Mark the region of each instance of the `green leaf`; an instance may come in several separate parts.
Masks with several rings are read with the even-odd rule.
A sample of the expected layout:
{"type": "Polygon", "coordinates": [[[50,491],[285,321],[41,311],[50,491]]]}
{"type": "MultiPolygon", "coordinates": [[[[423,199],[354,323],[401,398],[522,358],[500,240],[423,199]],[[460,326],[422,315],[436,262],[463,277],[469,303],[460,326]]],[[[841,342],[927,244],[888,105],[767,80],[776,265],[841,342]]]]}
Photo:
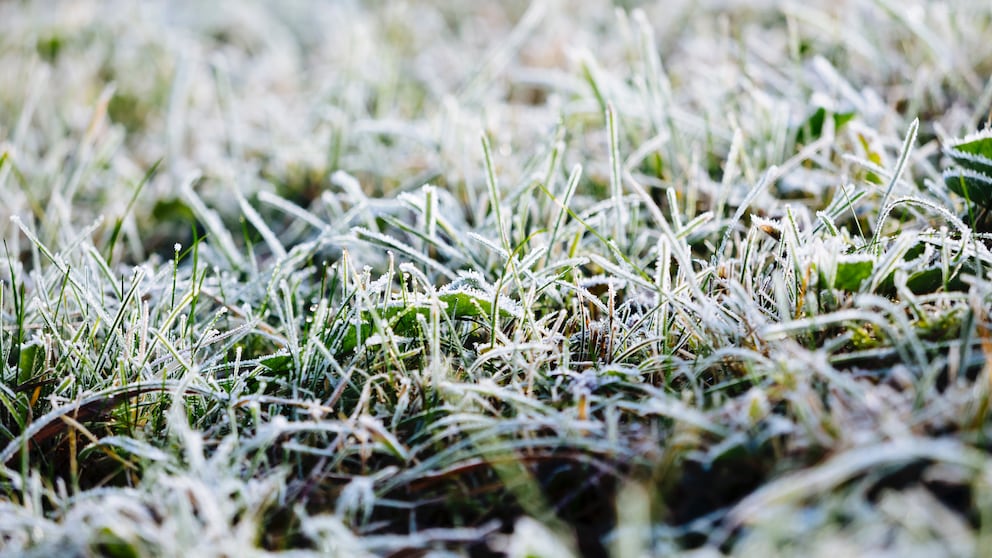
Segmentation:
{"type": "Polygon", "coordinates": [[[143,130],[149,117],[149,110],[141,98],[135,95],[118,91],[111,98],[107,106],[107,114],[112,122],[123,125],[126,130],[130,133],[137,132],[143,130]]]}
{"type": "Polygon", "coordinates": [[[906,284],[910,291],[916,294],[923,294],[936,292],[942,285],[942,270],[939,268],[929,268],[924,270],[913,273],[907,279],[906,284]]]}
{"type": "Polygon", "coordinates": [[[834,281],[833,287],[850,292],[855,292],[859,290],[862,282],[872,275],[874,263],[871,259],[853,259],[838,262],[836,275],[834,281]]]}
{"type": "MultiPolygon", "coordinates": [[[[973,275],[975,271],[972,266],[966,265],[959,271],[948,278],[946,285],[944,283],[944,271],[938,266],[929,267],[910,273],[906,280],[906,286],[913,293],[917,295],[931,294],[945,288],[949,291],[967,291],[969,287],[962,279],[962,275],[969,274],[973,275]]],[[[876,292],[888,296],[895,295],[894,272],[884,279],[879,285],[876,292]]]]}
{"type": "Polygon", "coordinates": [[[36,375],[44,366],[44,351],[42,347],[33,344],[22,347],[18,360],[18,383],[26,383],[32,380],[36,375]]]}
{"type": "Polygon", "coordinates": [[[97,532],[92,549],[95,555],[106,556],[113,558],[137,558],[142,555],[134,545],[116,533],[108,527],[103,527],[97,532]]]}
{"type": "Polygon", "coordinates": [[[992,176],[992,129],[986,129],[978,133],[969,135],[962,139],[952,141],[944,147],[944,152],[958,164],[965,169],[986,175],[992,176]]]}
{"type": "Polygon", "coordinates": [[[59,35],[53,35],[39,38],[36,42],[35,49],[39,56],[45,61],[51,64],[55,62],[63,50],[65,42],[59,35]]]}
{"type": "Polygon", "coordinates": [[[0,441],[6,442],[13,438],[20,432],[24,430],[31,415],[31,408],[29,396],[25,393],[17,393],[16,395],[8,391],[0,390],[0,410],[6,411],[16,424],[6,424],[0,423],[0,441]]]}
{"type": "Polygon", "coordinates": [[[955,168],[944,170],[943,178],[946,185],[951,191],[969,200],[973,203],[986,207],[992,207],[992,176],[970,169],[955,168]]]}
{"type": "Polygon", "coordinates": [[[169,199],[163,199],[156,202],[152,210],[152,217],[158,221],[175,221],[195,223],[196,219],[195,215],[186,203],[179,199],[173,198],[169,199]]]}
{"type": "MultiPolygon", "coordinates": [[[[877,151],[873,150],[870,144],[863,134],[859,133],[857,135],[859,142],[864,150],[867,159],[880,167],[883,165],[881,157],[877,151]]],[[[872,171],[868,171],[865,176],[866,181],[876,184],[883,184],[883,179],[873,172],[872,171]]]]}
{"type": "MultiPolygon", "coordinates": [[[[484,320],[492,315],[495,293],[477,274],[466,274],[439,290],[437,297],[444,306],[443,310],[451,320],[484,320]]],[[[428,297],[421,297],[405,300],[394,300],[374,310],[379,318],[389,326],[393,333],[401,337],[412,337],[417,334],[419,326],[417,316],[430,317],[431,301],[428,297]]],[[[342,336],[339,346],[339,352],[344,353],[354,350],[358,345],[359,336],[363,341],[376,331],[374,318],[371,311],[366,310],[361,312],[361,318],[352,322],[342,336]]],[[[500,318],[507,319],[520,318],[521,312],[515,301],[503,297],[497,304],[500,318]]]]}
{"type": "MultiPolygon", "coordinates": [[[[821,137],[828,113],[825,108],[820,107],[811,115],[807,119],[797,130],[795,139],[796,143],[803,144],[807,144],[821,137]]],[[[855,112],[845,112],[841,113],[830,113],[834,123],[835,131],[840,129],[844,125],[855,117],[855,112]]]]}
{"type": "Polygon", "coordinates": [[[278,353],[262,358],[259,362],[274,372],[287,372],[292,364],[292,356],[284,353],[278,353]]]}
{"type": "Polygon", "coordinates": [[[965,266],[960,272],[956,273],[949,277],[945,286],[943,279],[943,270],[938,267],[930,268],[920,271],[914,273],[909,276],[906,283],[909,290],[915,294],[920,295],[933,293],[946,286],[946,291],[967,291],[969,287],[961,278],[962,273],[973,274],[974,270],[969,266],[965,266]]]}

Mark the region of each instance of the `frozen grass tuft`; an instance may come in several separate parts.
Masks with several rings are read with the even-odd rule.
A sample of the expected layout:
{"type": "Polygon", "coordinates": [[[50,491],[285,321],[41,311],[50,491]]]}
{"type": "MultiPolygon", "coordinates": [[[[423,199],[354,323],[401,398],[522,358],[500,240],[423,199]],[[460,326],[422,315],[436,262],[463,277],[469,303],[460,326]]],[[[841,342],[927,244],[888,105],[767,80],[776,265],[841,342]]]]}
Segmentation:
{"type": "Polygon", "coordinates": [[[577,2],[558,0],[485,4],[425,1],[320,4],[298,2],[132,3],[108,0],[0,6],[0,555],[510,555],[973,555],[990,544],[991,219],[989,210],[992,10],[973,2],[577,2]]]}

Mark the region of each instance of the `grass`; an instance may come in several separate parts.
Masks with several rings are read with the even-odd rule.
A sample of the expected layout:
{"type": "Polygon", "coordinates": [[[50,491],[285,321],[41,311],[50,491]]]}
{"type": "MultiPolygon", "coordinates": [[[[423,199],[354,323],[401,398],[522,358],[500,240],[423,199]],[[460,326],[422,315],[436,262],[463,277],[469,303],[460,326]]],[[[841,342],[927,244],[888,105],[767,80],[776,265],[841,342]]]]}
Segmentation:
{"type": "Polygon", "coordinates": [[[626,3],[512,2],[490,4],[424,2],[191,4],[102,2],[0,4],[0,552],[1,556],[427,555],[590,556],[697,555],[977,555],[992,542],[990,238],[982,133],[992,109],[992,10],[973,2],[626,3]]]}

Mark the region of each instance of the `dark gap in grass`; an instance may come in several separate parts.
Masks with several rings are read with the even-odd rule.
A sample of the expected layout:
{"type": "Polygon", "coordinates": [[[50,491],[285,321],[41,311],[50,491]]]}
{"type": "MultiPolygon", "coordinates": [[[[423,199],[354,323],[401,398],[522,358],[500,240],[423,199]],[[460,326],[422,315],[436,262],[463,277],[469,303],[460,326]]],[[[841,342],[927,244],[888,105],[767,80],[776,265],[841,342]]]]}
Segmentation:
{"type": "MultiPolygon", "coordinates": [[[[771,475],[780,457],[770,443],[757,448],[744,448],[728,453],[708,465],[691,459],[681,463],[681,471],[676,481],[669,487],[661,486],[661,503],[666,509],[667,522],[674,525],[688,525],[696,520],[728,508],[736,503],[762,485],[771,475]]],[[[708,542],[708,534],[691,531],[685,533],[679,542],[687,548],[698,548],[708,542]]]]}
{"type": "Polygon", "coordinates": [[[973,528],[978,529],[981,525],[981,515],[979,510],[975,507],[976,501],[971,487],[965,484],[959,484],[945,480],[926,478],[926,472],[935,464],[927,460],[919,460],[897,467],[879,475],[878,479],[870,485],[866,493],[866,498],[873,503],[877,503],[886,491],[904,491],[915,486],[919,486],[924,488],[943,504],[964,518],[973,528]]]}
{"type": "MultiPolygon", "coordinates": [[[[582,556],[607,556],[602,540],[615,526],[615,499],[619,479],[602,468],[553,450],[546,455],[519,456],[541,488],[542,494],[554,511],[557,517],[573,530],[582,556]]],[[[515,499],[499,477],[488,465],[482,463],[456,476],[439,479],[434,483],[403,487],[394,497],[412,501],[421,500],[426,504],[416,509],[416,524],[422,528],[462,525],[478,526],[497,519],[504,533],[511,533],[516,520],[524,516],[524,509],[515,499]]],[[[480,544],[471,553],[475,556],[496,555],[480,544]]],[[[410,519],[403,512],[397,512],[396,524],[410,519]]]]}

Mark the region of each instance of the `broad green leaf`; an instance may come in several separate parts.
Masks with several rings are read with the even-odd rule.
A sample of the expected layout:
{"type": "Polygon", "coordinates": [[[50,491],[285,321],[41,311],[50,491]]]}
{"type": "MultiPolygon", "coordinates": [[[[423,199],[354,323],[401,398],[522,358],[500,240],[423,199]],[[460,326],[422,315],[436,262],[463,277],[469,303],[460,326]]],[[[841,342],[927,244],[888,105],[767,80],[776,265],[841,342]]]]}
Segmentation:
{"type": "Polygon", "coordinates": [[[952,192],[964,197],[974,203],[986,207],[992,207],[992,176],[987,175],[970,169],[955,168],[946,170],[943,174],[943,178],[946,185],[952,192]]]}
{"type": "Polygon", "coordinates": [[[292,355],[281,353],[277,353],[263,358],[259,362],[264,366],[275,372],[281,372],[288,371],[292,363],[292,355]]]}
{"type": "MultiPolygon", "coordinates": [[[[452,320],[485,320],[492,316],[495,292],[484,283],[481,278],[473,275],[465,275],[439,290],[437,297],[444,307],[443,311],[452,320]]],[[[417,315],[430,318],[431,300],[426,297],[418,297],[407,301],[395,300],[386,305],[375,310],[380,320],[389,326],[394,334],[401,337],[412,337],[417,335],[419,326],[417,315]]],[[[344,353],[353,350],[357,347],[360,337],[363,341],[375,332],[375,321],[371,311],[361,311],[361,318],[352,322],[340,341],[339,352],[344,353]]],[[[500,298],[497,304],[499,317],[503,319],[520,318],[521,312],[516,302],[506,298],[500,298]]]]}
{"type": "Polygon", "coordinates": [[[41,370],[44,365],[44,351],[42,347],[32,344],[23,347],[20,353],[18,361],[18,383],[24,383],[28,382],[34,378],[37,372],[41,370]]]}
{"type": "Polygon", "coordinates": [[[169,221],[196,222],[196,216],[186,203],[179,199],[172,198],[170,199],[163,199],[156,202],[152,210],[152,217],[158,221],[169,221]]]}
{"type": "MultiPolygon", "coordinates": [[[[939,267],[927,267],[908,275],[905,286],[913,293],[917,295],[931,294],[945,288],[943,280],[943,270],[939,267]]],[[[962,274],[973,274],[975,270],[968,266],[964,266],[959,272],[952,275],[947,281],[946,289],[950,291],[966,291],[969,287],[961,278],[962,274]]],[[[894,274],[890,274],[879,285],[876,292],[889,296],[895,295],[894,274]]]]}
{"type": "Polygon", "coordinates": [[[874,266],[874,262],[870,259],[856,259],[854,260],[839,261],[833,287],[839,289],[851,292],[858,291],[863,281],[871,276],[874,266]]]}
{"type": "Polygon", "coordinates": [[[951,142],[945,147],[944,152],[963,168],[987,175],[992,176],[992,129],[987,129],[982,131],[951,142]]]}
{"type": "MultiPolygon", "coordinates": [[[[913,273],[907,279],[907,287],[915,294],[920,295],[933,293],[945,287],[943,280],[943,270],[938,267],[934,267],[913,273]]],[[[946,288],[950,291],[965,291],[970,287],[961,280],[962,273],[970,274],[974,272],[966,265],[964,269],[948,278],[946,288]]]]}

